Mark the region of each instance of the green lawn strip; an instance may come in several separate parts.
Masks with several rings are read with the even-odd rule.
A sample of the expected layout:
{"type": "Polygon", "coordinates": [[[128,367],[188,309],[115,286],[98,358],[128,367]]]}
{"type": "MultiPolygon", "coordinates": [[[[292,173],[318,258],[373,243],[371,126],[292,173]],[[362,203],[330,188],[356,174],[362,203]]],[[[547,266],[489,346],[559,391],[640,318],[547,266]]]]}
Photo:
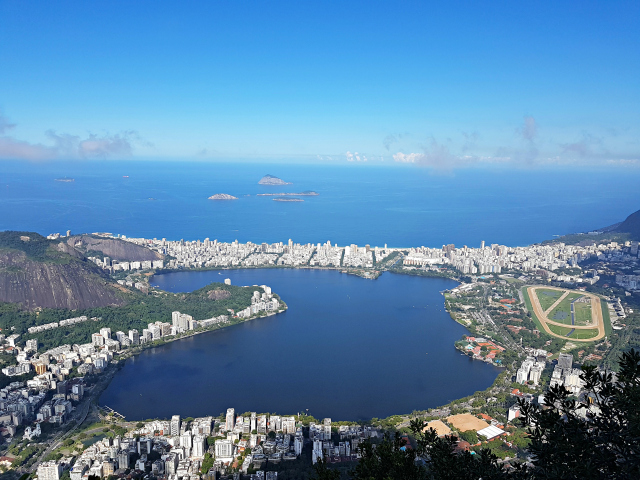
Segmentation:
{"type": "Polygon", "coordinates": [[[549,329],[554,333],[558,335],[560,335],[564,337],[572,330],[572,328],[566,327],[562,327],[551,324],[548,324],[549,329]]]}
{"type": "Polygon", "coordinates": [[[567,338],[582,339],[590,339],[596,337],[598,333],[598,329],[577,329],[567,338]]]}
{"type": "Polygon", "coordinates": [[[606,336],[610,336],[612,332],[612,328],[610,320],[609,310],[607,302],[604,298],[600,297],[601,303],[600,301],[601,306],[603,322],[604,322],[605,334],[606,336]]]}
{"type": "Polygon", "coordinates": [[[592,306],[586,303],[578,302],[574,303],[575,315],[575,325],[589,325],[592,321],[592,314],[591,310],[592,306]]]}
{"type": "Polygon", "coordinates": [[[564,292],[555,290],[547,289],[537,289],[535,293],[544,312],[549,308],[561,297],[564,292]]]}

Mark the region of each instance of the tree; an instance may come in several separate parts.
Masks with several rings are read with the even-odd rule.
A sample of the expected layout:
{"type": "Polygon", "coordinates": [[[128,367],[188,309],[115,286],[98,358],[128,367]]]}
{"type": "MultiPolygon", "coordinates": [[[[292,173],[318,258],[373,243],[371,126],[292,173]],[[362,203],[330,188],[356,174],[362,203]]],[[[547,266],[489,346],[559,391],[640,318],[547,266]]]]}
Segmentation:
{"type": "Polygon", "coordinates": [[[585,383],[583,401],[572,400],[569,393],[564,387],[552,386],[545,396],[545,407],[528,405],[520,401],[522,422],[530,427],[531,444],[529,450],[535,455],[533,474],[539,477],[565,479],[636,479],[640,477],[640,353],[633,349],[624,353],[619,362],[620,369],[617,382],[613,380],[612,373],[600,373],[592,366],[583,366],[582,378],[585,383]]]}
{"type": "Polygon", "coordinates": [[[382,442],[375,447],[369,442],[364,442],[360,449],[362,458],[352,473],[353,480],[436,480],[453,479],[468,480],[489,479],[521,480],[530,479],[588,480],[593,479],[640,479],[640,353],[632,350],[623,354],[619,362],[620,372],[617,381],[608,373],[601,373],[591,366],[583,366],[582,378],[585,383],[583,402],[573,399],[564,387],[553,387],[546,393],[544,405],[530,405],[520,401],[522,423],[529,429],[529,443],[530,464],[513,464],[510,469],[497,462],[499,458],[488,449],[482,449],[476,456],[466,452],[455,453],[458,438],[452,435],[440,439],[432,428],[423,432],[427,422],[415,419],[411,423],[411,430],[415,438],[415,449],[404,448],[404,442],[397,432],[394,436],[386,435],[382,442]]]}
{"type": "Polygon", "coordinates": [[[478,437],[477,433],[473,430],[466,430],[468,431],[461,432],[460,431],[459,436],[461,439],[466,441],[472,445],[474,445],[479,442],[478,441],[478,437]]]}
{"type": "Polygon", "coordinates": [[[340,472],[336,470],[329,469],[326,462],[320,458],[314,466],[314,470],[315,474],[314,480],[339,480],[340,476],[340,472]]]}

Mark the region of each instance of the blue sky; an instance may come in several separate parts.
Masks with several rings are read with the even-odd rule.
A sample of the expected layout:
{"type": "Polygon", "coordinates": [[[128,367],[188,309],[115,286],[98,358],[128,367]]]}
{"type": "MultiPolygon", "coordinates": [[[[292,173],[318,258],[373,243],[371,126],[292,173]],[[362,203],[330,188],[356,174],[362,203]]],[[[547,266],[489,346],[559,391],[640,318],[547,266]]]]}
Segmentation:
{"type": "Polygon", "coordinates": [[[480,165],[551,166],[560,164],[640,166],[640,2],[510,2],[244,1],[169,2],[153,1],[101,1],[29,2],[0,0],[0,158],[37,160],[75,158],[255,159],[301,161],[414,163],[443,170],[480,165]]]}

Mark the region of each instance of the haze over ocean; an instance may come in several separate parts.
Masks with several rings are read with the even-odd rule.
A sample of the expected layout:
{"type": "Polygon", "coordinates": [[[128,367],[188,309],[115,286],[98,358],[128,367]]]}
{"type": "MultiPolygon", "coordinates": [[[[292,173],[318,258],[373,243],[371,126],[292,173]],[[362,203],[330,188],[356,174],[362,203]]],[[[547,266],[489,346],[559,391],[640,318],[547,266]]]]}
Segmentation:
{"type": "Polygon", "coordinates": [[[69,230],[75,233],[104,231],[132,236],[193,240],[207,237],[221,241],[285,242],[290,238],[299,243],[331,241],[340,245],[352,243],[399,247],[420,246],[438,247],[446,243],[476,246],[482,241],[511,245],[526,245],[564,234],[595,229],[621,221],[640,207],[640,172],[615,170],[606,172],[580,169],[531,170],[471,169],[437,176],[424,169],[407,166],[318,165],[243,163],[109,161],[105,162],[60,162],[44,163],[4,162],[0,175],[0,229],[35,231],[44,235],[69,230]],[[305,190],[318,191],[318,197],[305,197],[303,203],[280,203],[256,193],[301,192],[305,190]],[[271,174],[293,183],[286,186],[263,186],[256,183],[264,174],[271,174]],[[211,201],[206,198],[216,193],[227,193],[240,198],[234,201],[211,201]],[[76,179],[68,183],[53,180],[64,176],[76,179]]]}

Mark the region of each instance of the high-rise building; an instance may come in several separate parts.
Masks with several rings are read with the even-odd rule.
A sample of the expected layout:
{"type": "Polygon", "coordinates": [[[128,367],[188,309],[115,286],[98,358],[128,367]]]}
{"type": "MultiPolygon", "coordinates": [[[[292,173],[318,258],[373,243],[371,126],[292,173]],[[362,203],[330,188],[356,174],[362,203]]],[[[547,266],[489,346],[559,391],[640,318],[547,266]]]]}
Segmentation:
{"type": "Polygon", "coordinates": [[[104,461],[102,467],[103,465],[103,476],[106,477],[113,475],[114,471],[114,463],[111,461],[104,461]]]}
{"type": "Polygon", "coordinates": [[[166,457],[165,462],[165,472],[168,476],[175,475],[178,465],[178,456],[173,454],[171,454],[166,457]]]}
{"type": "Polygon", "coordinates": [[[125,450],[124,450],[119,453],[117,458],[118,462],[118,468],[121,469],[128,469],[129,467],[129,452],[125,450]]]}
{"type": "Polygon", "coordinates": [[[215,457],[233,457],[233,443],[229,440],[219,440],[215,442],[215,457]]]}
{"type": "Polygon", "coordinates": [[[39,464],[37,471],[37,475],[39,480],[59,480],[62,472],[62,465],[58,464],[54,461],[49,461],[39,464]]]}
{"type": "Polygon", "coordinates": [[[138,345],[140,342],[140,337],[139,333],[137,329],[133,329],[128,332],[129,339],[131,340],[132,345],[138,345]]]}
{"type": "Polygon", "coordinates": [[[291,416],[289,417],[283,417],[282,420],[282,429],[284,433],[289,434],[295,434],[296,432],[295,417],[291,416]]]}
{"type": "Polygon", "coordinates": [[[573,356],[574,355],[561,353],[558,358],[558,366],[564,370],[565,369],[572,369],[573,361],[573,356]]]}
{"type": "Polygon", "coordinates": [[[227,431],[231,431],[234,429],[235,423],[235,412],[234,408],[228,408],[227,410],[225,427],[227,431]]]}
{"type": "Polygon", "coordinates": [[[193,444],[192,443],[192,439],[191,432],[187,431],[180,435],[180,445],[181,447],[185,447],[185,449],[191,449],[193,444]]]}
{"type": "Polygon", "coordinates": [[[111,329],[106,327],[100,329],[100,334],[106,339],[111,339],[111,329]]]}
{"type": "Polygon", "coordinates": [[[192,452],[192,456],[197,457],[204,457],[206,450],[206,438],[202,435],[195,435],[193,438],[192,452]]]}
{"type": "Polygon", "coordinates": [[[31,339],[26,341],[25,349],[26,351],[30,351],[37,352],[38,346],[38,340],[36,339],[31,339]]]}
{"type": "Polygon", "coordinates": [[[257,423],[256,416],[256,412],[251,412],[251,432],[256,431],[257,429],[257,423]]]}
{"type": "Polygon", "coordinates": [[[181,422],[180,415],[173,415],[171,421],[170,428],[171,436],[178,436],[180,433],[180,428],[181,422]]]}
{"type": "Polygon", "coordinates": [[[324,439],[329,440],[331,439],[331,419],[329,418],[324,418],[323,423],[324,439]]]}
{"type": "Polygon", "coordinates": [[[247,416],[243,418],[243,426],[242,433],[245,434],[249,434],[251,431],[251,421],[250,417],[247,416]]]}

